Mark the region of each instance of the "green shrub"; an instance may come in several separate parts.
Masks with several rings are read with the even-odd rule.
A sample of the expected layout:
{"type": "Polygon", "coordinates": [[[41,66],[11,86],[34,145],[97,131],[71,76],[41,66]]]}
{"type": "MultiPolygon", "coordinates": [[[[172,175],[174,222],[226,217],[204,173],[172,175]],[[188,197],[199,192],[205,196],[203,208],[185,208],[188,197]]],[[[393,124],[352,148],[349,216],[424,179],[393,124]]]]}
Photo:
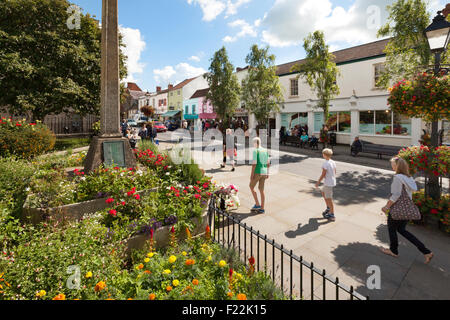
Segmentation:
{"type": "Polygon", "coordinates": [[[72,149],[89,146],[91,139],[89,138],[69,138],[67,139],[57,139],[55,145],[54,150],[60,151],[72,149]]]}
{"type": "Polygon", "coordinates": [[[4,118],[0,120],[0,157],[15,156],[22,158],[29,159],[47,152],[53,149],[56,141],[55,135],[50,131],[48,127],[40,123],[31,123],[29,124],[24,121],[13,122],[11,119],[6,120],[4,118]]]}

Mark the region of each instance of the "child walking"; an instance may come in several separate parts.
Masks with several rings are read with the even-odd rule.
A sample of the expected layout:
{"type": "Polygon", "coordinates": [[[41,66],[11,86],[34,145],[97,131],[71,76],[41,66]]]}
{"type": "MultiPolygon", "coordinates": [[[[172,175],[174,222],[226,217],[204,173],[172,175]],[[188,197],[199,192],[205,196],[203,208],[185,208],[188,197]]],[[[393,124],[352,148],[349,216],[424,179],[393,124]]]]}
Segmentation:
{"type": "Polygon", "coordinates": [[[331,159],[333,155],[333,151],[330,149],[324,149],[322,153],[323,153],[323,158],[326,160],[322,167],[322,174],[317,183],[316,184],[316,188],[319,188],[320,184],[324,179],[324,185],[322,189],[322,195],[328,208],[323,213],[323,217],[331,221],[336,221],[335,215],[333,199],[333,191],[336,186],[336,163],[331,159]]]}

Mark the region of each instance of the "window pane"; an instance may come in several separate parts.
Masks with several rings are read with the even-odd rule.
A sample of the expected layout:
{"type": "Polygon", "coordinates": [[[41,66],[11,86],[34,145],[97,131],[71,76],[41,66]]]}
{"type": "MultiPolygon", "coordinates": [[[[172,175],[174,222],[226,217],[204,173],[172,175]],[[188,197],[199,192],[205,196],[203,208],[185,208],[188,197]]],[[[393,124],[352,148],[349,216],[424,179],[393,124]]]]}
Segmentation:
{"type": "Polygon", "coordinates": [[[374,127],[374,113],[371,111],[363,111],[365,112],[360,112],[360,134],[367,134],[371,135],[375,134],[374,127]]]}
{"type": "Polygon", "coordinates": [[[323,119],[324,115],[323,112],[318,112],[320,113],[314,113],[314,132],[320,132],[320,131],[322,128],[324,123],[323,119]]]}
{"type": "Polygon", "coordinates": [[[450,121],[443,121],[442,125],[443,127],[443,144],[446,145],[450,145],[450,121]]]}
{"type": "Polygon", "coordinates": [[[343,133],[351,133],[351,112],[339,112],[339,121],[338,132],[343,133]]]}
{"type": "Polygon", "coordinates": [[[410,136],[411,134],[411,119],[408,117],[403,115],[395,114],[394,115],[394,130],[393,134],[395,135],[410,136]]]}
{"type": "Polygon", "coordinates": [[[338,113],[336,112],[330,112],[327,124],[329,131],[332,131],[337,132],[338,130],[338,113]]]}
{"type": "Polygon", "coordinates": [[[376,111],[376,134],[379,135],[391,135],[392,133],[392,116],[391,111],[388,110],[384,111],[376,111]]]}

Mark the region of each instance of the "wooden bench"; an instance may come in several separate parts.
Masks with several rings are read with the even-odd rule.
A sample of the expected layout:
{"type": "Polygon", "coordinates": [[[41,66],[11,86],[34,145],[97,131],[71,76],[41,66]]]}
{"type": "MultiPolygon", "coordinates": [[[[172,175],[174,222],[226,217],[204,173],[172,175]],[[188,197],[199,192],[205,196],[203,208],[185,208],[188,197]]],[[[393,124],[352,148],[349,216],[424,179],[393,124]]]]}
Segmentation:
{"type": "Polygon", "coordinates": [[[295,136],[284,136],[282,140],[282,142],[284,145],[289,144],[293,145],[297,147],[300,147],[301,145],[301,139],[299,137],[295,136]]]}
{"type": "Polygon", "coordinates": [[[378,158],[381,159],[383,155],[388,156],[396,156],[402,148],[403,147],[384,145],[379,144],[375,144],[365,141],[361,141],[362,147],[362,151],[359,153],[364,153],[377,154],[378,158]]]}

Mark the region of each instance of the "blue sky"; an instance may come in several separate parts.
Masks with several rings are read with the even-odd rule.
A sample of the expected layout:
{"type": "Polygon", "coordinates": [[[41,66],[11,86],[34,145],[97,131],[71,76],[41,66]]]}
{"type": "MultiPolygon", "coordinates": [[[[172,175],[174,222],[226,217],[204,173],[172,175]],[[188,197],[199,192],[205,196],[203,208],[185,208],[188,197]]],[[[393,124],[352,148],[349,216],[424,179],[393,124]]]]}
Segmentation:
{"type": "MultiPolygon", "coordinates": [[[[270,45],[272,53],[276,55],[277,65],[303,58],[302,40],[310,32],[319,29],[324,31],[328,42],[333,51],[376,40],[376,29],[387,20],[385,6],[394,2],[390,0],[158,0],[119,0],[119,22],[127,47],[129,76],[127,80],[135,82],[144,90],[154,91],[157,84],[166,87],[169,82],[175,84],[187,78],[199,75],[207,70],[212,56],[221,46],[226,46],[231,61],[237,67],[245,67],[245,58],[252,44],[270,45]]],[[[84,13],[89,13],[101,18],[101,0],[70,0],[82,8],[84,13]]],[[[429,10],[434,12],[445,7],[445,0],[429,0],[429,10]]]]}

